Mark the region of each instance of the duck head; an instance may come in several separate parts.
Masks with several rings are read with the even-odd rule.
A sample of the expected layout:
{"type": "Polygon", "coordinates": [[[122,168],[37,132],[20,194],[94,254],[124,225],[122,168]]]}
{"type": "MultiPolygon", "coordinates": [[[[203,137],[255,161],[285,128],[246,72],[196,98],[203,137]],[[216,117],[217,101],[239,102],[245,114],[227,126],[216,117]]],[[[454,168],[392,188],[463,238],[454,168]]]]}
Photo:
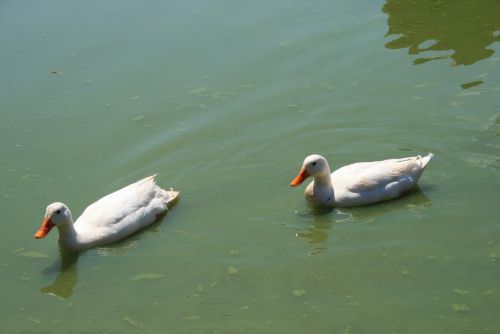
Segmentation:
{"type": "Polygon", "coordinates": [[[36,239],[40,239],[46,237],[47,235],[54,226],[61,228],[72,224],[72,216],[70,211],[68,207],[64,204],[60,202],[56,202],[51,204],[47,207],[45,216],[43,221],[40,227],[34,236],[36,239]]]}
{"type": "Polygon", "coordinates": [[[325,177],[329,177],[330,173],[330,169],[327,160],[321,155],[314,154],[305,158],[302,166],[297,176],[292,180],[290,185],[293,187],[300,185],[304,180],[311,176],[315,179],[325,177]]]}

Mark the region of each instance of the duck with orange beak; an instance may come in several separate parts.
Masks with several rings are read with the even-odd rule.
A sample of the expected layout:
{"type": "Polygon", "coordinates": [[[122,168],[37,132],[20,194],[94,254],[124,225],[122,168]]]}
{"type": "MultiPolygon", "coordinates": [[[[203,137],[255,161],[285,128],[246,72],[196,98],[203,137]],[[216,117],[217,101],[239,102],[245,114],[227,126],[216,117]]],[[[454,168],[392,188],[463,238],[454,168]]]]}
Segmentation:
{"type": "Polygon", "coordinates": [[[43,222],[35,235],[36,240],[46,237],[53,227],[57,227],[59,234],[59,243],[62,249],[73,251],[81,251],[93,247],[106,245],[120,240],[155,222],[177,203],[179,196],[179,192],[172,190],[165,190],[155,185],[155,174],[129,185],[100,199],[86,208],[82,215],[73,223],[72,215],[68,207],[60,202],[52,203],[47,207],[43,222]]]}
{"type": "Polygon", "coordinates": [[[298,174],[291,182],[292,187],[298,186],[311,176],[314,180],[305,188],[305,198],[313,207],[351,207],[372,204],[400,197],[415,187],[426,166],[433,157],[431,153],[424,157],[418,156],[369,162],[360,162],[341,167],[330,174],[330,168],[328,162],[323,156],[315,154],[306,157],[298,174]]]}

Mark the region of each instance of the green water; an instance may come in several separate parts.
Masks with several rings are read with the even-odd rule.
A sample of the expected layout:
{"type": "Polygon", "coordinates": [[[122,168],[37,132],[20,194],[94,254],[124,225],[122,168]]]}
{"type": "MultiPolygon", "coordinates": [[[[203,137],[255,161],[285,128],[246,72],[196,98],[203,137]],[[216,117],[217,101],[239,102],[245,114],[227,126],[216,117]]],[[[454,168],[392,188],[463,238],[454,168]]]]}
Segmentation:
{"type": "Polygon", "coordinates": [[[4,333],[499,333],[500,329],[500,227],[499,222],[500,136],[500,3],[495,0],[467,1],[258,1],[4,1],[0,3],[1,195],[0,322],[4,333]],[[32,239],[48,204],[57,200],[67,203],[75,216],[97,198],[152,173],[159,173],[158,184],[181,190],[181,201],[163,221],[116,245],[84,252],[76,259],[59,258],[55,231],[43,240],[32,239]],[[348,163],[429,153],[435,154],[416,191],[402,199],[372,206],[318,214],[310,211],[303,200],[303,188],[288,187],[306,154],[322,153],[334,168],[348,163]]]}

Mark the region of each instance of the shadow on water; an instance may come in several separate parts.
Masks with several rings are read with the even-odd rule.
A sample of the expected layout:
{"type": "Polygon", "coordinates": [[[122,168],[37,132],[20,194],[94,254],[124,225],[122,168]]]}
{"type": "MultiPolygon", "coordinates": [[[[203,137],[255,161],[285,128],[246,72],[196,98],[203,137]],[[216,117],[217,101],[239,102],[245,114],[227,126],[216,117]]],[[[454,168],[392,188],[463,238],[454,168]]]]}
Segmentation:
{"type": "Polygon", "coordinates": [[[432,60],[449,58],[453,60],[452,65],[469,65],[492,56],[495,51],[487,46],[500,40],[500,2],[496,0],[467,0],[463,1],[443,0],[439,1],[431,0],[408,1],[394,0],[387,0],[381,11],[388,15],[388,23],[389,29],[386,36],[394,35],[399,36],[385,45],[389,49],[409,48],[409,54],[420,54],[424,52],[439,52],[439,55],[418,58],[414,60],[413,64],[422,64],[432,60]]]}
{"type": "Polygon", "coordinates": [[[397,209],[413,210],[418,207],[431,205],[431,200],[422,190],[418,185],[417,187],[405,196],[401,198],[382,203],[361,207],[341,209],[317,209],[309,208],[297,213],[299,216],[306,217],[308,226],[296,232],[296,236],[306,241],[310,245],[309,255],[314,255],[319,254],[326,250],[328,238],[334,225],[340,223],[344,223],[356,221],[368,223],[372,223],[376,217],[397,209]]]}

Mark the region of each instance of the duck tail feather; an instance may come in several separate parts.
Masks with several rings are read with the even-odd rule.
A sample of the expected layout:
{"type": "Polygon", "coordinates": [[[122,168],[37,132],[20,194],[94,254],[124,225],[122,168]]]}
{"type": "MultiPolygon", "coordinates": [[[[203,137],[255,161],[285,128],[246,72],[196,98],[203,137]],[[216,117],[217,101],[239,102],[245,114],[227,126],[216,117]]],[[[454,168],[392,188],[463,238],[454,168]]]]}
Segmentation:
{"type": "Polygon", "coordinates": [[[426,166],[432,158],[433,158],[434,154],[430,152],[427,156],[423,157],[419,156],[419,161],[420,159],[421,163],[422,168],[425,168],[426,166]]]}

